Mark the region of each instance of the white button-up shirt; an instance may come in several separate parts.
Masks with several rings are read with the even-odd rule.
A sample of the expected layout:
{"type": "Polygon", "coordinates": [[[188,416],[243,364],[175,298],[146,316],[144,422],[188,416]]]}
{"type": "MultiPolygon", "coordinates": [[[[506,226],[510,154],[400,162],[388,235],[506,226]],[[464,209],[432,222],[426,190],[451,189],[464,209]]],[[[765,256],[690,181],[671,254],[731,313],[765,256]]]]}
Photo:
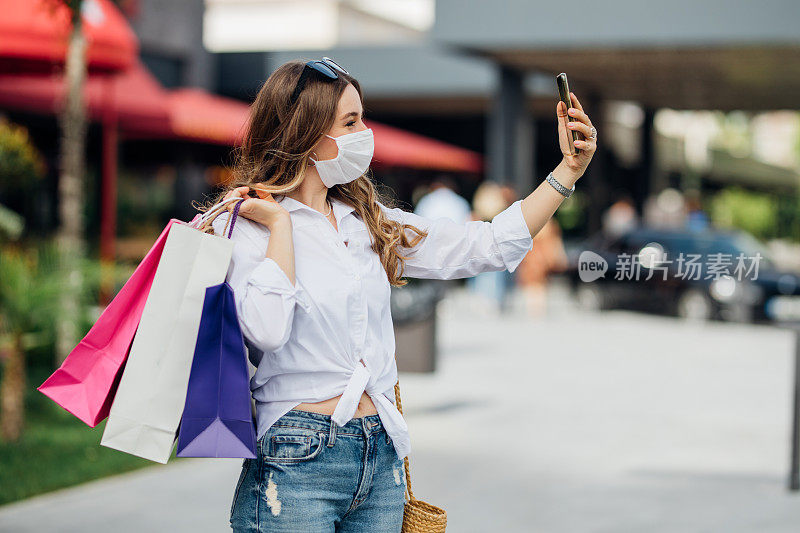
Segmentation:
{"type": "MultiPolygon", "coordinates": [[[[332,198],[338,229],[320,212],[293,198],[276,195],[276,199],[290,213],[295,256],[295,284],[266,252],[270,233],[269,228],[239,215],[232,236],[234,248],[226,280],[234,290],[237,314],[251,362],[257,368],[249,384],[256,403],[257,434],[259,438],[283,415],[302,402],[317,402],[342,395],[331,417],[340,427],[353,418],[363,391],[369,395],[400,459],[411,451],[407,425],[395,405],[393,389],[397,378],[394,329],[390,309],[390,282],[377,254],[371,248],[371,235],[353,207],[332,198]]],[[[532,247],[532,239],[522,214],[520,199],[489,221],[471,221],[463,225],[443,217],[432,219],[380,204],[380,208],[390,219],[414,225],[429,232],[413,249],[399,249],[402,254],[411,256],[405,261],[404,277],[446,279],[470,277],[484,271],[514,270],[532,247]]],[[[212,223],[216,235],[226,235],[230,214],[224,211],[212,223]]],[[[417,234],[407,229],[410,238],[417,234]]]]}

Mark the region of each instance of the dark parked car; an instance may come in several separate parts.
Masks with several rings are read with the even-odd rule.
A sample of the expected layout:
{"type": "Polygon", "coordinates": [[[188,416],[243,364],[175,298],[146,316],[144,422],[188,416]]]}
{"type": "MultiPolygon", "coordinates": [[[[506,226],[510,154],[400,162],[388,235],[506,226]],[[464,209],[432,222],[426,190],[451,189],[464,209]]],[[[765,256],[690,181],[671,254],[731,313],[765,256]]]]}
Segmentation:
{"type": "Polygon", "coordinates": [[[800,319],[800,275],[779,270],[769,256],[765,246],[745,232],[715,230],[693,231],[682,229],[662,229],[641,227],[616,237],[598,234],[576,247],[570,254],[570,266],[567,273],[573,293],[581,307],[589,309],[624,308],[646,310],[700,320],[717,319],[745,322],[756,322],[800,319]]]}

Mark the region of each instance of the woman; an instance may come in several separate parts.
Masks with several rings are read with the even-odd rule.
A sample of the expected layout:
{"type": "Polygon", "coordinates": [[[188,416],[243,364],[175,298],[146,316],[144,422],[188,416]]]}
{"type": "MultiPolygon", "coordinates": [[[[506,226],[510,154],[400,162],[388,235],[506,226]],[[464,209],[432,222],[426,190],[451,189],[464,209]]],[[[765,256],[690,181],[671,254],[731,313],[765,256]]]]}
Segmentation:
{"type": "MultiPolygon", "coordinates": [[[[245,460],[233,499],[230,520],[234,531],[342,531],[397,532],[402,524],[405,484],[402,459],[410,452],[408,428],[394,404],[393,387],[397,379],[389,288],[407,283],[401,277],[452,279],[472,276],[482,271],[514,270],[530,248],[535,235],[565,198],[555,187],[567,192],[584,172],[595,150],[596,139],[589,139],[591,124],[574,94],[573,124],[568,126],[565,105],[557,107],[561,149],[565,157],[552,174],[556,183],[545,182],[523,200],[518,200],[491,220],[459,224],[446,218],[428,219],[392,206],[389,198],[378,193],[367,172],[373,153],[372,131],[365,126],[361,88],[357,80],[330,59],[309,62],[293,61],[280,66],[265,82],[251,107],[250,122],[234,168],[234,182],[216,200],[243,197],[232,237],[235,245],[227,280],[234,290],[238,315],[255,373],[250,382],[256,405],[258,458],[245,460]],[[588,140],[575,143],[582,150],[578,156],[568,155],[569,127],[583,133],[588,140]],[[259,199],[248,196],[257,188],[259,199]]],[[[224,235],[231,215],[225,211],[212,222],[216,234],[224,235]]]]}

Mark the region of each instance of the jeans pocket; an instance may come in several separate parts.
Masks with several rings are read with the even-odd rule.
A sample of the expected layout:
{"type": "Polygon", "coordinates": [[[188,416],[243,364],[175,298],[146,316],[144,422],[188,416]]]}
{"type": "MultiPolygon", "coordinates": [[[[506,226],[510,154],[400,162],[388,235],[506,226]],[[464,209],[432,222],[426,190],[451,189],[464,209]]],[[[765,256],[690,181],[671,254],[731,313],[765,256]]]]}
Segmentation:
{"type": "Polygon", "coordinates": [[[268,434],[262,443],[262,457],[265,462],[287,464],[299,463],[312,460],[321,453],[325,443],[325,434],[305,428],[298,428],[280,427],[268,434]]]}
{"type": "Polygon", "coordinates": [[[254,459],[245,458],[243,462],[242,468],[240,474],[234,493],[229,515],[232,519],[236,505],[242,485],[248,473],[252,463],[254,459]]]}

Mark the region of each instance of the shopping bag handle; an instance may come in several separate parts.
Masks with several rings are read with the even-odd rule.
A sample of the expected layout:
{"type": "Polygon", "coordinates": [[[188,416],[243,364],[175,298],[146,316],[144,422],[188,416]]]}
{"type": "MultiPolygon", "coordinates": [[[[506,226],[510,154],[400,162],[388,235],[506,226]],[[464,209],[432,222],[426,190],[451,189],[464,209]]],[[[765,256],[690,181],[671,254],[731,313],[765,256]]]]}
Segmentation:
{"type": "Polygon", "coordinates": [[[241,197],[232,197],[223,200],[214,205],[205,212],[205,213],[195,220],[189,223],[189,225],[198,229],[204,226],[207,221],[216,217],[220,212],[222,207],[233,201],[241,200],[241,197]]]}
{"type": "Polygon", "coordinates": [[[237,202],[234,208],[233,213],[229,220],[230,224],[230,228],[228,234],[228,239],[230,239],[232,235],[234,227],[238,217],[239,210],[245,198],[240,198],[241,201],[237,202]]]}
{"type": "Polygon", "coordinates": [[[208,210],[204,216],[208,214],[202,222],[200,219],[189,224],[193,227],[201,231],[210,233],[208,230],[218,215],[227,211],[226,205],[231,201],[237,202],[232,215],[229,219],[225,229],[223,229],[223,236],[227,227],[231,227],[228,233],[228,238],[231,238],[233,230],[242,202],[246,200],[246,198],[238,197],[234,197],[219,203],[214,207],[208,210]]]}

